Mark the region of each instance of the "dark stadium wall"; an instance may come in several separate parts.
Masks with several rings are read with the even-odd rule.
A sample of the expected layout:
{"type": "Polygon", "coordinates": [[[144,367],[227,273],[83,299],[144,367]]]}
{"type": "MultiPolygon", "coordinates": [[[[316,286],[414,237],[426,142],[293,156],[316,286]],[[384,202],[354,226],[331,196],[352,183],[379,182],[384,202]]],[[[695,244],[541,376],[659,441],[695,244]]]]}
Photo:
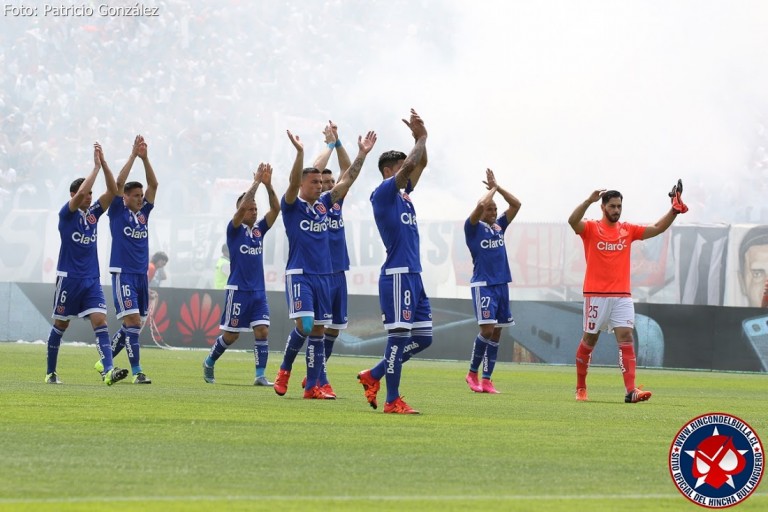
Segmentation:
{"type": "MultiPolygon", "coordinates": [[[[748,308],[636,303],[635,335],[639,366],[761,372],[768,371],[768,318],[764,309],[748,308]]],[[[556,364],[572,364],[581,331],[581,302],[512,301],[512,310],[517,324],[503,332],[499,361],[556,364]]],[[[142,345],[181,348],[206,348],[218,337],[223,290],[159,288],[153,312],[141,334],[142,345]]],[[[6,295],[0,339],[46,339],[50,326],[49,322],[53,284],[5,283],[0,292],[6,295]]],[[[432,299],[435,343],[423,354],[426,358],[463,360],[467,358],[478,330],[472,312],[471,301],[462,299],[432,299]]],[[[349,328],[343,332],[333,351],[337,354],[378,356],[382,354],[386,342],[377,296],[349,296],[349,328]]],[[[288,319],[284,293],[268,292],[271,322],[269,339],[271,350],[282,350],[293,323],[288,319]]],[[[612,336],[604,333],[593,355],[592,363],[599,365],[616,365],[617,349],[612,336]]],[[[64,337],[65,341],[93,342],[93,334],[89,322],[73,320],[64,337]]],[[[111,287],[105,287],[111,333],[119,327],[111,303],[111,287]]],[[[245,349],[250,347],[251,334],[244,332],[236,348],[245,349]]]]}

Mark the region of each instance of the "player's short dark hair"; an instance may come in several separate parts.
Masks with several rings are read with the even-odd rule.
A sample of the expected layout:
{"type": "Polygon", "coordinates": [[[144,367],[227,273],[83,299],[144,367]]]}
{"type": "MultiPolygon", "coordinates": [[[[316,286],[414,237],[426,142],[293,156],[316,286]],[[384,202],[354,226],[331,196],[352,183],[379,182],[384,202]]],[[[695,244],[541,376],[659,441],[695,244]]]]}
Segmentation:
{"type": "Polygon", "coordinates": [[[168,255],[164,252],[163,251],[159,251],[155,253],[152,256],[150,261],[154,264],[156,264],[161,261],[165,261],[166,263],[170,260],[169,259],[168,255]]]}
{"type": "Polygon", "coordinates": [[[135,189],[139,188],[143,189],[143,184],[139,182],[133,181],[125,183],[124,188],[124,193],[126,194],[130,192],[135,189]]]}
{"type": "Polygon", "coordinates": [[[768,225],[760,225],[749,229],[740,242],[739,251],[739,267],[742,272],[744,269],[744,264],[746,253],[752,246],[768,245],[768,225]]]}
{"type": "Polygon", "coordinates": [[[325,168],[321,173],[322,175],[333,174],[333,171],[329,169],[325,168]]]}
{"type": "Polygon", "coordinates": [[[320,174],[321,172],[320,170],[314,167],[307,167],[302,170],[302,178],[309,174],[320,174]]]}
{"type": "Polygon", "coordinates": [[[602,202],[603,205],[607,204],[610,200],[617,197],[623,201],[623,197],[621,193],[619,191],[615,190],[608,190],[601,196],[602,202]]]}
{"type": "Polygon", "coordinates": [[[398,162],[407,158],[406,154],[400,151],[391,150],[381,154],[378,161],[378,168],[383,177],[383,171],[385,167],[390,167],[398,162]]]}
{"type": "Polygon", "coordinates": [[[71,193],[77,193],[77,192],[82,184],[85,180],[85,178],[77,178],[70,184],[70,188],[69,189],[71,193]]]}

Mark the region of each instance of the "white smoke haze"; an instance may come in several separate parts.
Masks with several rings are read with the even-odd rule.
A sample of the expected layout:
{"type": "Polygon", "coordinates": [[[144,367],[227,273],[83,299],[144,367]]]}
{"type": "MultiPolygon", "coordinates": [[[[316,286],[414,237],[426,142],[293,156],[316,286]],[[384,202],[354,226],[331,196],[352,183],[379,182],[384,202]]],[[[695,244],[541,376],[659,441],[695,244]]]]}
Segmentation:
{"type": "MultiPolygon", "coordinates": [[[[207,258],[220,245],[237,193],[220,180],[249,179],[261,160],[274,164],[276,189],[282,195],[294,154],[284,130],[291,129],[305,141],[305,165],[310,165],[322,144],[322,128],[329,118],[338,123],[344,146],[355,157],[357,135],[375,129],[380,137],[347,201],[345,217],[371,218],[368,195],[381,179],[375,164],[379,153],[389,149],[409,150],[413,140],[401,120],[413,106],[426,120],[430,164],[413,196],[420,219],[464,220],[483,192],[484,169],[494,168],[499,182],[524,203],[516,222],[565,222],[572,209],[596,188],[619,189],[625,196],[624,219],[635,222],[654,222],[668,209],[667,191],[682,177],[690,212],[677,222],[696,223],[768,222],[768,131],[767,4],[762,1],[452,1],[356,0],[223,2],[212,4],[172,0],[145,3],[160,7],[157,18],[3,17],[0,93],[0,184],[3,209],[13,208],[23,187],[31,191],[23,200],[55,213],[67,198],[68,183],[90,170],[92,141],[100,141],[115,174],[126,160],[135,133],[144,134],[160,184],[154,216],[159,237],[170,236],[172,221],[203,214],[213,216],[218,240],[205,240],[207,258]]],[[[144,181],[140,162],[130,178],[144,181]]],[[[266,195],[259,191],[259,208],[266,208],[266,195]]],[[[594,205],[586,215],[597,218],[600,209],[594,205]]],[[[201,227],[190,225],[191,238],[200,234],[201,227]]]]}

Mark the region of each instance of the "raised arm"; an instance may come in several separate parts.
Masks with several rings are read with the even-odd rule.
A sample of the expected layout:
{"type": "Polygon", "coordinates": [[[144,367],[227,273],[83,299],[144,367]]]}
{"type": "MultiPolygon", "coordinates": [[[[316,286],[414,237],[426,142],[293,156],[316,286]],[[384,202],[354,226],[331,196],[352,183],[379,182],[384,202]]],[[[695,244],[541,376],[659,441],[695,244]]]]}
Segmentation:
{"type": "Polygon", "coordinates": [[[415,141],[414,147],[411,150],[400,169],[395,176],[395,182],[397,187],[401,189],[405,188],[410,179],[413,188],[415,179],[416,183],[426,165],[426,150],[427,132],[423,121],[412,108],[409,122],[403,119],[403,121],[411,131],[415,141]]]}
{"type": "Polygon", "coordinates": [[[104,156],[102,147],[97,142],[95,146],[97,149],[100,164],[103,171],[106,186],[106,190],[99,198],[99,203],[104,210],[107,210],[113,199],[118,194],[118,190],[114,176],[107,163],[104,156]]]}
{"type": "Polygon", "coordinates": [[[323,170],[327,168],[330,157],[335,147],[336,140],[329,120],[329,124],[325,126],[323,131],[324,139],[324,145],[319,155],[314,160],[313,166],[322,172],[323,170]]]}
{"type": "Polygon", "coordinates": [[[70,212],[75,212],[80,206],[83,201],[91,191],[101,166],[99,156],[99,147],[97,143],[94,146],[94,153],[93,157],[94,161],[94,166],[91,172],[84,180],[75,194],[71,197],[68,205],[70,212]]]}
{"type": "Polygon", "coordinates": [[[139,134],[135,138],[129,158],[119,173],[116,179],[117,192],[116,196],[122,197],[124,191],[124,187],[135,160],[138,155],[139,146],[143,140],[139,134]]]}
{"type": "Polygon", "coordinates": [[[339,179],[340,180],[351,165],[351,161],[349,156],[346,150],[342,144],[338,135],[338,129],[337,125],[330,121],[330,125],[332,129],[333,134],[336,140],[335,144],[338,164],[340,172],[339,179]]]}
{"type": "Polygon", "coordinates": [[[358,176],[367,155],[375,145],[377,138],[376,132],[368,131],[364,139],[361,135],[358,138],[358,154],[354,161],[349,167],[337,184],[330,190],[332,202],[336,202],[340,199],[346,196],[347,192],[358,176]]]}
{"type": "Polygon", "coordinates": [[[522,203],[512,194],[497,184],[494,173],[491,169],[486,169],[486,181],[484,182],[488,189],[495,187],[498,193],[504,198],[508,205],[505,215],[507,222],[511,222],[518,213],[522,203]]]}
{"type": "Polygon", "coordinates": [[[265,214],[264,218],[268,227],[272,226],[280,212],[280,203],[271,182],[273,169],[270,164],[266,163],[261,182],[264,185],[268,195],[270,210],[265,214]]]}
{"type": "Polygon", "coordinates": [[[657,236],[667,230],[671,225],[675,219],[678,213],[671,207],[670,210],[663,215],[656,223],[647,226],[642,237],[643,240],[657,236]]]}
{"type": "Polygon", "coordinates": [[[298,196],[302,177],[304,151],[303,144],[298,136],[293,135],[288,129],[286,132],[291,142],[297,151],[295,160],[289,176],[289,182],[288,187],[285,193],[285,202],[292,205],[296,200],[298,196]]]}
{"type": "Polygon", "coordinates": [[[232,223],[235,228],[237,228],[241,225],[249,207],[251,202],[255,200],[255,194],[264,174],[265,164],[260,163],[256,172],[253,173],[253,181],[249,189],[245,193],[232,219],[232,223]]]}
{"type": "Polygon", "coordinates": [[[483,216],[485,209],[490,205],[497,190],[495,186],[489,188],[485,195],[479,200],[476,206],[470,214],[469,219],[470,222],[473,226],[478,224],[478,223],[483,216]]]}
{"type": "Polygon", "coordinates": [[[138,151],[138,156],[142,161],[144,166],[147,185],[144,194],[144,196],[147,202],[154,204],[158,183],[156,176],[148,157],[147,149],[147,145],[142,136],[138,151]]]}
{"type": "Polygon", "coordinates": [[[593,203],[597,202],[606,190],[607,189],[599,189],[592,192],[588,198],[577,206],[568,218],[568,222],[576,234],[579,234],[584,231],[585,227],[584,217],[589,206],[593,203]]]}

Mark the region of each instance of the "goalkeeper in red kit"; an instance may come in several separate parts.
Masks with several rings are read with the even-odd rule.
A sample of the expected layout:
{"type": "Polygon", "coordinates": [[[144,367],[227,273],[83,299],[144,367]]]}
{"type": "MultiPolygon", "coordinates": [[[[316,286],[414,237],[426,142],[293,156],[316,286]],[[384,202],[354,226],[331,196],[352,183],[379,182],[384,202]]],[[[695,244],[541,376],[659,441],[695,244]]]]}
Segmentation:
{"type": "Polygon", "coordinates": [[[649,400],[652,393],[635,386],[636,360],[633,337],[634,323],[634,305],[631,298],[630,273],[630,249],[632,241],[649,239],[662,233],[669,228],[678,214],[685,213],[688,209],[681,199],[683,181],[679,180],[670,193],[672,207],[653,225],[638,225],[620,221],[623,197],[619,191],[601,189],[593,191],[588,198],[577,206],[568,219],[570,226],[582,239],[585,251],[586,269],[583,290],[584,299],[583,314],[583,335],[576,353],[576,370],[577,374],[576,401],[588,401],[586,380],[591,354],[598,340],[601,331],[614,332],[619,350],[619,364],[626,389],[625,402],[634,403],[649,400]],[[602,219],[598,220],[587,220],[583,218],[590,205],[601,200],[602,219]]]}

